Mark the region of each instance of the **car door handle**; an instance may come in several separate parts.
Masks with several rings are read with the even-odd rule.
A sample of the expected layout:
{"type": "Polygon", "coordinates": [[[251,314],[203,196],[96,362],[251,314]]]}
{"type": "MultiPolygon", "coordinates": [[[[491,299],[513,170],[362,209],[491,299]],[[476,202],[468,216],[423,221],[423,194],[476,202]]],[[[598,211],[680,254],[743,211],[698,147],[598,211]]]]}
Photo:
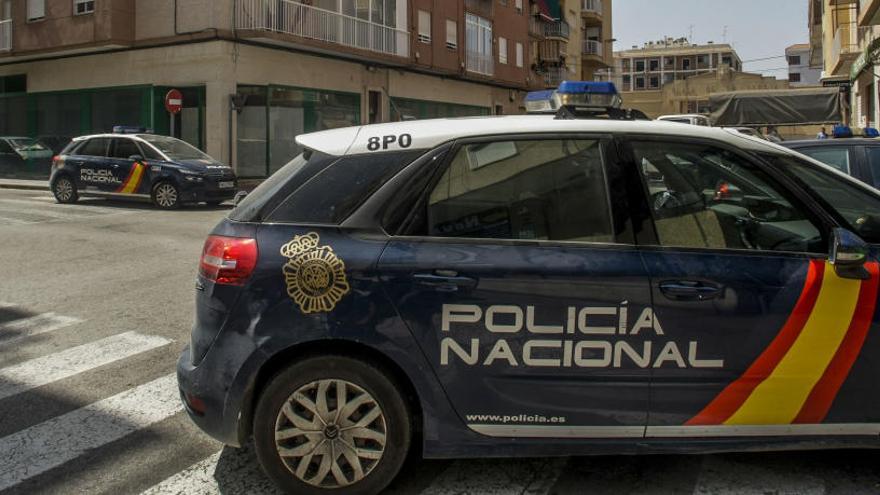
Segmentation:
{"type": "Polygon", "coordinates": [[[721,288],[705,282],[681,280],[683,281],[668,281],[660,283],[659,287],[662,293],[672,300],[685,301],[702,301],[714,299],[721,294],[721,288]]]}
{"type": "Polygon", "coordinates": [[[442,292],[454,292],[461,288],[474,288],[477,284],[477,280],[473,278],[460,276],[456,272],[443,271],[439,270],[433,273],[420,273],[413,276],[414,280],[420,285],[433,288],[442,292]]]}

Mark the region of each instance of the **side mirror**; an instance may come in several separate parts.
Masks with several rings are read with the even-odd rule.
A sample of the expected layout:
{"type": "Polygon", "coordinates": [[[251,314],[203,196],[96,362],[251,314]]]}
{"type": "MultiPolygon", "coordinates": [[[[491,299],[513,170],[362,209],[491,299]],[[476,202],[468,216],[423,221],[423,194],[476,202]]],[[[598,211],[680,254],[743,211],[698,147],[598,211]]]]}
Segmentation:
{"type": "Polygon", "coordinates": [[[248,195],[247,191],[241,190],[243,191],[238,191],[235,195],[233,199],[233,206],[238,206],[241,201],[248,195]]]}
{"type": "Polygon", "coordinates": [[[835,269],[836,273],[842,278],[862,280],[866,280],[870,278],[870,274],[865,268],[865,264],[868,259],[869,247],[867,243],[855,234],[845,229],[837,228],[832,232],[831,251],[830,260],[835,269]]]}
{"type": "Polygon", "coordinates": [[[138,162],[144,160],[144,157],[141,155],[136,154],[130,156],[129,159],[130,160],[138,162]]]}

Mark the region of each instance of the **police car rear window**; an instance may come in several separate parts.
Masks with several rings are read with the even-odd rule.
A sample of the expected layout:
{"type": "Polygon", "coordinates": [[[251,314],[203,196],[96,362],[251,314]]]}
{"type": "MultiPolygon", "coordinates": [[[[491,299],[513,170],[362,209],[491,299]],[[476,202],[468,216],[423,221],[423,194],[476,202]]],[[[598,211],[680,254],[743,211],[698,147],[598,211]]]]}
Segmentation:
{"type": "Polygon", "coordinates": [[[340,223],[347,217],[382,185],[421,155],[423,151],[407,151],[375,154],[346,156],[340,159],[334,164],[318,174],[289,196],[267,217],[267,221],[298,223],[340,223]]]}

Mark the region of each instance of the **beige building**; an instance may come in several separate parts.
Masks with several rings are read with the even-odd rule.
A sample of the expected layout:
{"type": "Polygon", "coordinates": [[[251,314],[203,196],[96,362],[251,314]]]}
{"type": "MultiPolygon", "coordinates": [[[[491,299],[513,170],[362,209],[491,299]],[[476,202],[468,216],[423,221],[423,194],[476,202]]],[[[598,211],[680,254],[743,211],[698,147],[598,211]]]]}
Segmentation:
{"type": "Polygon", "coordinates": [[[266,177],[297,154],[296,135],[339,126],[414,118],[519,113],[525,91],[543,84],[531,66],[530,1],[521,0],[239,0],[0,0],[0,135],[26,135],[40,138],[57,149],[74,136],[110,130],[114,125],[139,125],[164,134],[171,133],[171,117],[162,106],[165,94],[172,88],[183,91],[185,108],[174,119],[175,134],[235,167],[241,177],[266,177]]]}
{"type": "Polygon", "coordinates": [[[809,21],[811,52],[811,66],[822,66],[821,82],[826,85],[848,83],[852,64],[859,54],[859,29],[858,24],[859,0],[809,0],[809,21]]]}
{"type": "Polygon", "coordinates": [[[581,44],[581,68],[582,80],[589,81],[596,80],[598,75],[611,69],[614,63],[613,42],[613,23],[612,0],[581,0],[581,10],[583,38],[581,44]]]}

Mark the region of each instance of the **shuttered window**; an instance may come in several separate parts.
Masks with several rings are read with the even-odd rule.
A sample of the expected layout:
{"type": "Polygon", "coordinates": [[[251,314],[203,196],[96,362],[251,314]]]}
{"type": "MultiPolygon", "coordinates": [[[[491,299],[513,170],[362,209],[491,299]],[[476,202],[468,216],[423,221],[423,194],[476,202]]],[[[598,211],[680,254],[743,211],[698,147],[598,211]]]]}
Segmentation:
{"type": "Polygon", "coordinates": [[[33,20],[42,19],[45,15],[45,0],[27,0],[27,18],[29,21],[33,20]]]}

